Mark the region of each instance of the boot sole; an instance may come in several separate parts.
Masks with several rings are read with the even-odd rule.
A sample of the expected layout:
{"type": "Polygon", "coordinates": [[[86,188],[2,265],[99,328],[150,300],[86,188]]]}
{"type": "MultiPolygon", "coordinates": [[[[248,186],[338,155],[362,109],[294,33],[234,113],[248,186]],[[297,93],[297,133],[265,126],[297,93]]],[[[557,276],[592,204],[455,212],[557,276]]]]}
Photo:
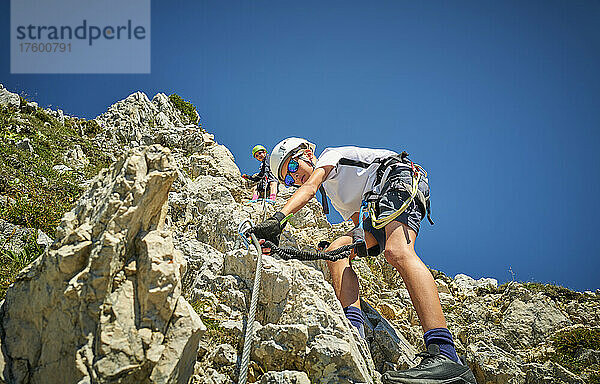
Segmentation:
{"type": "Polygon", "coordinates": [[[393,381],[382,381],[386,384],[477,384],[477,381],[470,381],[466,379],[462,377],[457,377],[449,379],[396,379],[393,381]]]}

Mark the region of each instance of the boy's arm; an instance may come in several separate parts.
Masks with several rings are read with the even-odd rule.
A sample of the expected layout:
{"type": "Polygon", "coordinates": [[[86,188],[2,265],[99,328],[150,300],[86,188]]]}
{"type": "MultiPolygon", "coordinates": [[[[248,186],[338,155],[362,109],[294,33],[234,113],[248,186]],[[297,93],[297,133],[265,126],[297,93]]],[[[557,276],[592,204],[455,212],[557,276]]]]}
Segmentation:
{"type": "Polygon", "coordinates": [[[281,211],[277,212],[270,218],[251,228],[251,232],[255,234],[258,239],[263,239],[268,240],[278,245],[280,235],[286,222],[285,217],[291,213],[294,213],[301,209],[311,198],[315,196],[316,192],[324,181],[329,173],[333,168],[333,166],[327,166],[314,169],[308,180],[290,197],[281,211]]]}
{"type": "Polygon", "coordinates": [[[318,167],[314,170],[309,178],[288,200],[281,211],[286,216],[291,213],[295,213],[300,210],[303,206],[307,204],[309,200],[315,196],[321,185],[325,180],[330,172],[333,168],[333,166],[318,167]]]}

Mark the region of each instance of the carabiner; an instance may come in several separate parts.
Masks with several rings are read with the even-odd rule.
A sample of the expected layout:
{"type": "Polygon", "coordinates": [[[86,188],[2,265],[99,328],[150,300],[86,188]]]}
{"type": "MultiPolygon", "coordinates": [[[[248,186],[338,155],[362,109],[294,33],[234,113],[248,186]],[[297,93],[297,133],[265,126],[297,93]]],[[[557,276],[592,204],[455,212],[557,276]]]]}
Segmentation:
{"type": "Polygon", "coordinates": [[[238,233],[242,239],[243,242],[247,249],[248,251],[249,249],[250,243],[247,237],[247,232],[254,226],[252,222],[248,219],[246,219],[239,224],[238,229],[238,233]]]}

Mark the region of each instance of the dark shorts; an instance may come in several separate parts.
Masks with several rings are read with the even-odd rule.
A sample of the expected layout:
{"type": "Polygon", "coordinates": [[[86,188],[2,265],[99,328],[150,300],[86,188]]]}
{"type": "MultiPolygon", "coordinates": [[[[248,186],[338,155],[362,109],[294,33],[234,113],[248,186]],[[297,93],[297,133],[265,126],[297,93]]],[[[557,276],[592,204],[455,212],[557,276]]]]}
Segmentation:
{"type": "MultiPolygon", "coordinates": [[[[402,184],[412,185],[412,180],[411,171],[398,169],[391,172],[383,188],[382,195],[376,206],[377,219],[386,217],[392,214],[399,209],[410,196],[410,192],[406,190],[402,184]]],[[[405,224],[412,229],[418,234],[421,220],[426,216],[425,208],[418,204],[416,197],[410,204],[405,211],[394,220],[405,224]]],[[[384,250],[386,241],[385,228],[375,229],[372,226],[371,218],[367,217],[363,223],[364,230],[372,234],[378,242],[380,252],[384,250]]],[[[418,187],[421,192],[428,198],[430,192],[427,178],[421,177],[418,187]]],[[[378,252],[375,250],[369,250],[373,253],[378,252]]]]}
{"type": "Polygon", "coordinates": [[[276,179],[266,181],[263,179],[259,181],[257,185],[257,190],[260,194],[261,193],[265,191],[266,188],[270,193],[270,187],[272,182],[276,182],[278,180],[274,180],[276,179]]]}

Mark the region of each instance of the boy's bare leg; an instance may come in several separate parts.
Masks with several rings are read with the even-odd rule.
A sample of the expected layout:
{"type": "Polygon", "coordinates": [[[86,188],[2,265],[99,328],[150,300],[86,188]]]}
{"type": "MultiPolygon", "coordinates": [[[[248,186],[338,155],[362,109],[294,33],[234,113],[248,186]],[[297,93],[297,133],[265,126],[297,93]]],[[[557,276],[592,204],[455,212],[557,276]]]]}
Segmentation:
{"type": "MultiPolygon", "coordinates": [[[[360,309],[359,290],[359,286],[358,277],[351,267],[349,258],[345,258],[334,262],[326,261],[331,275],[332,283],[335,292],[338,299],[344,308],[350,306],[354,306],[360,309]]],[[[332,242],[326,250],[327,252],[352,243],[352,237],[348,236],[342,236],[332,242]]]]}
{"type": "Polygon", "coordinates": [[[269,185],[269,199],[271,200],[275,200],[277,196],[278,190],[278,182],[270,182],[269,185]]]}
{"type": "Polygon", "coordinates": [[[398,222],[392,222],[386,226],[386,245],[385,256],[387,261],[399,271],[409,292],[413,304],[416,310],[424,332],[432,330],[428,337],[426,332],[424,338],[429,354],[424,357],[421,364],[407,370],[386,372],[381,379],[387,384],[410,383],[462,383],[476,384],[476,380],[469,367],[461,364],[458,359],[452,337],[446,326],[446,322],[442,311],[437,289],[433,277],[428,269],[419,258],[414,249],[416,233],[406,225],[398,222]],[[438,348],[429,348],[436,344],[438,348]]]}
{"type": "MultiPolygon", "coordinates": [[[[332,280],[332,284],[337,297],[344,308],[348,306],[354,306],[360,309],[359,282],[358,277],[352,268],[350,262],[355,256],[353,251],[349,258],[347,258],[333,262],[327,261],[332,280]]],[[[327,252],[352,243],[352,236],[344,235],[332,242],[326,250],[327,252]]],[[[367,246],[369,248],[377,243],[375,239],[370,233],[365,233],[367,246]]]]}
{"type": "Polygon", "coordinates": [[[415,252],[414,246],[417,235],[409,226],[399,222],[395,221],[385,226],[386,234],[386,242],[385,257],[388,262],[398,270],[406,286],[418,316],[424,332],[436,328],[446,328],[446,323],[439,299],[438,290],[432,275],[428,269],[415,252]]]}

